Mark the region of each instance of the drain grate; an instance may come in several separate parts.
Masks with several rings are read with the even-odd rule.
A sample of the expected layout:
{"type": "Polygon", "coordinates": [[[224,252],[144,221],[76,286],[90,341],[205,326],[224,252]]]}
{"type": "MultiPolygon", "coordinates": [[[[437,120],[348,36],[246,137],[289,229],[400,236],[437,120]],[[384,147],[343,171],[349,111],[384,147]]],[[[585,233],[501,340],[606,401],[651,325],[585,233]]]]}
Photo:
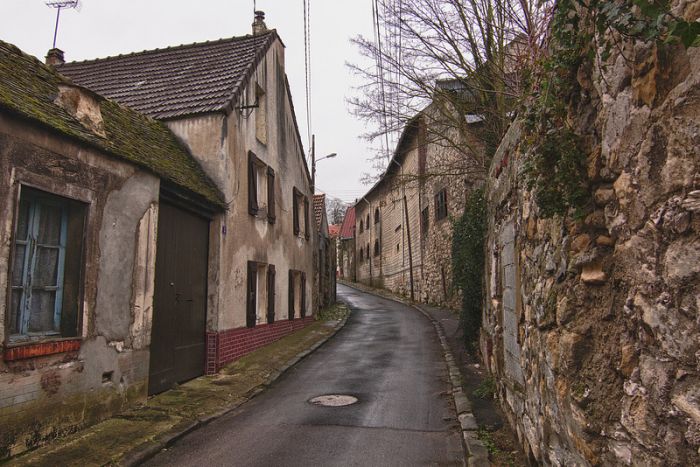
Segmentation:
{"type": "Polygon", "coordinates": [[[315,397],[309,400],[310,403],[319,406],[335,407],[339,407],[346,406],[354,404],[358,402],[358,398],[350,395],[334,394],[327,395],[323,395],[315,397]]]}

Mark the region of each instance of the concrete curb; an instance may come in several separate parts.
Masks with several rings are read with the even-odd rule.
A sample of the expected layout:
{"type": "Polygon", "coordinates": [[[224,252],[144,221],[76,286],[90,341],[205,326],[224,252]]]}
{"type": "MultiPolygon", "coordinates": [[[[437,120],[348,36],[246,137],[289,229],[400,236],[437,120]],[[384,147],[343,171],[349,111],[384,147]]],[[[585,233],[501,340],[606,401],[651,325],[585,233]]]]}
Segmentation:
{"type": "Polygon", "coordinates": [[[471,403],[462,390],[462,376],[447,342],[441,323],[435,319],[417,304],[365,290],[344,282],[339,282],[341,284],[362,292],[369,293],[376,296],[412,307],[422,313],[433,325],[439,338],[442,347],[452,389],[451,393],[462,431],[463,445],[467,459],[468,467],[474,467],[491,466],[488,457],[488,451],[478,436],[478,425],[471,409],[471,403]]]}
{"type": "MultiPolygon", "coordinates": [[[[349,312],[346,317],[335,325],[331,333],[305,350],[299,353],[280,368],[270,374],[266,380],[246,393],[239,402],[234,403],[216,412],[196,420],[184,420],[167,431],[156,436],[154,440],[145,443],[126,453],[117,463],[122,466],[137,466],[152,458],[163,449],[168,447],[186,435],[235,410],[262,392],[270,385],[287,371],[327,342],[344,327],[349,317],[349,312]]],[[[111,461],[104,465],[113,465],[111,461]]]]}

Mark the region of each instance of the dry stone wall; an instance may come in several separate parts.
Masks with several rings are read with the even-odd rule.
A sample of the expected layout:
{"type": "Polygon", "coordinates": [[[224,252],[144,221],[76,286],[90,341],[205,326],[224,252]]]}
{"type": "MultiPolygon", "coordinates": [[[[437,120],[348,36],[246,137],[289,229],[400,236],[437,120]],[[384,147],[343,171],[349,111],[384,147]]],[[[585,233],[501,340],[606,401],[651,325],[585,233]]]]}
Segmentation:
{"type": "MultiPolygon", "coordinates": [[[[498,396],[525,449],[537,461],[549,465],[700,465],[700,156],[700,49],[627,42],[607,60],[579,73],[581,92],[577,105],[570,109],[570,122],[588,147],[588,176],[592,184],[592,206],[583,219],[540,219],[537,208],[520,175],[524,158],[520,129],[516,123],[509,131],[494,157],[488,184],[488,225],[485,304],[480,348],[487,368],[498,377],[498,396]]],[[[676,3],[674,13],[694,21],[700,13],[696,3],[676,3]]]]}

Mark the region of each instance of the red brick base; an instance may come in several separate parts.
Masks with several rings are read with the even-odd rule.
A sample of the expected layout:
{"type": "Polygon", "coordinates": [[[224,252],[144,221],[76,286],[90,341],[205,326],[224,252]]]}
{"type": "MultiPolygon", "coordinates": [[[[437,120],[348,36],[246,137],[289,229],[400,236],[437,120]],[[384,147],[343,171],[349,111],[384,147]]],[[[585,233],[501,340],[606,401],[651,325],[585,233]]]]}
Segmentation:
{"type": "Polygon", "coordinates": [[[314,317],[307,317],[293,320],[281,320],[271,324],[262,324],[250,329],[246,327],[207,333],[207,349],[206,374],[215,374],[225,365],[257,349],[281,338],[295,331],[303,328],[314,321],[314,317]]]}

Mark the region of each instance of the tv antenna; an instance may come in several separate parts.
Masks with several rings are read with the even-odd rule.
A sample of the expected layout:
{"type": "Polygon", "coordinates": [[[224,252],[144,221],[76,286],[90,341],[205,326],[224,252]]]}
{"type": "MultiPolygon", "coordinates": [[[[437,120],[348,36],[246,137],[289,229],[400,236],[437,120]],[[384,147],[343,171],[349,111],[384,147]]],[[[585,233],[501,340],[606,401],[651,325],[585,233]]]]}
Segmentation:
{"type": "Polygon", "coordinates": [[[53,42],[53,47],[51,48],[56,48],[56,43],[59,21],[61,9],[74,9],[80,12],[81,5],[79,0],[60,0],[58,1],[47,1],[44,3],[48,6],[57,10],[57,12],[53,42]]]}

